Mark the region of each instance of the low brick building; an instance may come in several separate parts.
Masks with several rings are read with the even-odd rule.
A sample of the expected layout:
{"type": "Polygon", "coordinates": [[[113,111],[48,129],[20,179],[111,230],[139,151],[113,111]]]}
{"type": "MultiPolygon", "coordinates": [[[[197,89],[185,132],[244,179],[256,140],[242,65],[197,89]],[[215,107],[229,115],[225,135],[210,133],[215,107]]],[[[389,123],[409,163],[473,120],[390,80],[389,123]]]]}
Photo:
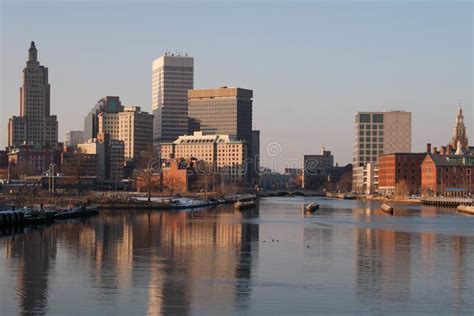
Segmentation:
{"type": "Polygon", "coordinates": [[[421,169],[422,175],[421,180],[422,194],[426,196],[435,196],[439,195],[446,196],[463,196],[472,194],[474,187],[474,179],[472,176],[474,172],[474,156],[466,155],[450,155],[441,153],[435,152],[427,155],[421,165],[421,169]]]}
{"type": "Polygon", "coordinates": [[[40,175],[49,169],[51,164],[58,164],[60,159],[59,158],[60,152],[57,150],[53,150],[48,147],[44,147],[39,144],[32,145],[28,144],[23,144],[14,147],[10,147],[8,151],[8,157],[9,163],[12,167],[11,172],[13,177],[26,176],[40,175]]]}
{"type": "Polygon", "coordinates": [[[378,159],[378,192],[383,195],[388,196],[417,194],[420,192],[421,182],[421,164],[427,153],[392,153],[388,154],[380,155],[378,159]]]}

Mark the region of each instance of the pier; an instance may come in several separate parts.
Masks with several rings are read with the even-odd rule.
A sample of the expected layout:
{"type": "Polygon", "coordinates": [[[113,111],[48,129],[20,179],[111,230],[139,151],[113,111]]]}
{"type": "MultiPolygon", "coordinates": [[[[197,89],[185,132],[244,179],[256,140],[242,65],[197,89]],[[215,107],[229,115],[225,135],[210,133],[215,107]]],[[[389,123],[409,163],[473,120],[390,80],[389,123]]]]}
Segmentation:
{"type": "Polygon", "coordinates": [[[447,197],[433,197],[429,198],[422,198],[421,200],[422,204],[427,205],[439,206],[446,207],[457,207],[460,205],[472,205],[473,203],[473,199],[471,198],[447,197]]]}

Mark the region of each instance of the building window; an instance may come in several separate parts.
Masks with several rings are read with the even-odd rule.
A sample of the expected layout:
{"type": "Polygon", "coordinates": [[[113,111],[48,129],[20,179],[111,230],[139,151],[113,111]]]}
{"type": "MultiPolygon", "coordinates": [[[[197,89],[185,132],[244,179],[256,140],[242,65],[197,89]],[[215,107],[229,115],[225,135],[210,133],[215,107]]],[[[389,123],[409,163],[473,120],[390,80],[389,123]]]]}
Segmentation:
{"type": "Polygon", "coordinates": [[[359,122],[364,123],[370,123],[370,114],[360,114],[359,117],[359,122]]]}
{"type": "Polygon", "coordinates": [[[373,114],[373,117],[372,118],[374,123],[383,123],[383,114],[373,114]]]}

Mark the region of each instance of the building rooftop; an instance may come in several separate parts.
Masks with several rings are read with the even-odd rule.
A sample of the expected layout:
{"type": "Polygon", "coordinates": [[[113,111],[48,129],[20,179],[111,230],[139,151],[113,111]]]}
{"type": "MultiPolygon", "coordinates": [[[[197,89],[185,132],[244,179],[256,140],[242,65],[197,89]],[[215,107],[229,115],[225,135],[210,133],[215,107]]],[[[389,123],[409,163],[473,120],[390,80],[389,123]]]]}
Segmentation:
{"type": "Polygon", "coordinates": [[[253,90],[246,89],[235,87],[230,87],[224,86],[219,88],[205,89],[194,89],[188,91],[188,99],[197,98],[206,98],[227,97],[234,97],[253,98],[253,90]]]}

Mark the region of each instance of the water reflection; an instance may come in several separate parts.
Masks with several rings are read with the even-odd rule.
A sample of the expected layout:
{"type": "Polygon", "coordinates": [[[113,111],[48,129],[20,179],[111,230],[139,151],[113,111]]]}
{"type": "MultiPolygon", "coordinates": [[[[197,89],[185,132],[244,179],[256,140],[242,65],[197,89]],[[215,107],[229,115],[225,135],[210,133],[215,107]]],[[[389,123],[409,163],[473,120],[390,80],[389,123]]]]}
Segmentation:
{"type": "Polygon", "coordinates": [[[258,225],[243,222],[241,213],[216,209],[196,212],[109,212],[89,221],[58,224],[9,238],[4,241],[6,262],[11,266],[18,266],[17,287],[20,313],[39,313],[48,311],[48,277],[58,258],[57,247],[61,247],[62,256],[73,257],[89,275],[89,281],[98,292],[97,298],[104,303],[115,303],[118,299],[119,288],[146,288],[146,312],[152,314],[164,312],[175,313],[186,313],[192,310],[192,303],[200,304],[200,294],[205,293],[214,300],[206,303],[218,307],[217,313],[228,313],[238,300],[240,308],[246,308],[244,303],[251,294],[251,275],[258,251],[258,225]]]}
{"type": "Polygon", "coordinates": [[[66,314],[77,309],[82,314],[161,314],[237,314],[334,312],[343,314],[358,311],[363,314],[394,312],[434,312],[444,314],[466,314],[474,309],[474,235],[472,231],[474,218],[457,215],[451,210],[405,206],[398,206],[399,213],[394,217],[378,211],[377,204],[354,201],[322,200],[320,210],[310,215],[301,215],[301,199],[276,199],[262,200],[259,210],[235,212],[231,206],[188,212],[106,212],[93,219],[57,223],[51,226],[31,229],[0,239],[0,279],[12,286],[0,285],[0,314],[66,314]]]}

